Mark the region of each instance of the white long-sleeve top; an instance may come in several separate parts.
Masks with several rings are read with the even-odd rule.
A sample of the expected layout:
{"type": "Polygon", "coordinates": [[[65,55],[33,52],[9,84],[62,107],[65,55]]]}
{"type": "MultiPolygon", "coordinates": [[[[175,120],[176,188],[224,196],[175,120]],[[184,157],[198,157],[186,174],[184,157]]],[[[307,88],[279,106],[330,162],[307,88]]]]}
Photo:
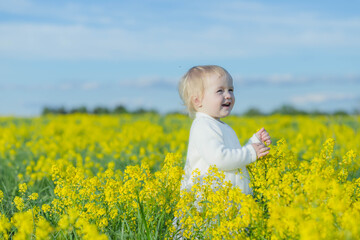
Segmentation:
{"type": "Polygon", "coordinates": [[[190,190],[193,184],[192,179],[192,172],[197,168],[200,172],[200,176],[204,176],[211,165],[215,165],[220,170],[224,172],[225,176],[225,181],[230,181],[234,186],[238,186],[246,194],[252,194],[252,190],[249,186],[250,181],[250,177],[246,167],[249,164],[256,161],[256,152],[251,143],[260,143],[259,139],[254,134],[245,146],[241,146],[236,134],[230,126],[213,118],[205,113],[197,112],[192,124],[190,131],[187,156],[185,167],[185,173],[181,185],[181,190],[186,189],[190,190]]]}

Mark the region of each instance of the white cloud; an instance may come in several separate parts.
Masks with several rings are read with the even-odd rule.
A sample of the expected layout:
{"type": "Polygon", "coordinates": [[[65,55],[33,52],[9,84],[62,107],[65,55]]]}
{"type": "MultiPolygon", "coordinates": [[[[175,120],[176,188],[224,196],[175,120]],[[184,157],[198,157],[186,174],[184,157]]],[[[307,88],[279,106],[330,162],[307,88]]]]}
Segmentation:
{"type": "Polygon", "coordinates": [[[101,29],[93,29],[82,26],[63,26],[44,24],[21,24],[0,24],[0,35],[4,36],[0,40],[0,51],[3,55],[12,56],[16,56],[26,58],[56,58],[60,59],[95,58],[110,58],[115,56],[120,53],[123,54],[129,54],[133,48],[131,36],[128,36],[127,33],[114,29],[107,30],[101,29]]]}
{"type": "Polygon", "coordinates": [[[263,84],[276,85],[282,85],[282,86],[291,84],[295,85],[295,84],[299,85],[303,84],[322,83],[326,84],[333,83],[352,84],[356,82],[357,86],[360,81],[360,75],[351,74],[339,75],[321,75],[315,76],[317,75],[307,76],[303,75],[283,74],[271,74],[273,75],[253,76],[246,76],[234,75],[233,77],[235,82],[245,85],[263,84]]]}
{"type": "MultiPolygon", "coordinates": [[[[94,91],[100,89],[129,88],[158,89],[163,89],[176,90],[179,78],[167,78],[159,76],[142,76],[144,77],[116,80],[118,81],[105,82],[94,80],[83,81],[77,80],[67,80],[55,82],[39,83],[27,82],[29,83],[22,83],[0,82],[0,91],[15,91],[19,90],[24,91],[51,90],[55,90],[68,91],[72,90],[77,91],[94,91]]],[[[324,75],[314,76],[305,76],[289,74],[276,74],[257,76],[242,76],[234,74],[233,78],[236,86],[242,85],[253,86],[261,85],[266,86],[289,87],[291,88],[299,86],[312,85],[315,83],[320,84],[332,84],[338,86],[347,86],[351,88],[359,88],[360,76],[358,75],[348,75],[328,76],[324,75]]],[[[296,96],[295,101],[302,102],[296,96]]],[[[320,98],[319,96],[313,97],[309,96],[313,99],[320,98]]]]}
{"type": "Polygon", "coordinates": [[[99,88],[100,86],[100,84],[96,82],[87,82],[82,84],[81,85],[81,89],[86,90],[94,90],[99,88]]]}
{"type": "Polygon", "coordinates": [[[304,80],[303,78],[294,76],[290,74],[272,74],[274,75],[260,76],[242,76],[234,75],[234,81],[238,82],[242,84],[279,84],[290,83],[301,82],[304,80]]]}
{"type": "Polygon", "coordinates": [[[79,24],[82,23],[108,24],[112,22],[110,17],[105,13],[109,12],[101,5],[95,5],[88,2],[84,4],[72,2],[52,2],[48,1],[40,3],[34,1],[22,0],[14,0],[10,1],[0,1],[0,11],[5,13],[18,15],[21,16],[25,16],[28,18],[32,17],[44,19],[49,20],[53,20],[77,23],[79,24]]]}
{"type": "Polygon", "coordinates": [[[176,88],[178,79],[167,78],[167,79],[159,77],[142,77],[142,78],[127,80],[123,80],[119,81],[119,86],[124,87],[131,87],[150,88],[169,88],[174,89],[176,88]]]}
{"type": "Polygon", "coordinates": [[[24,22],[7,20],[0,23],[0,55],[18,58],[64,59],[172,59],[222,57],[226,58],[275,54],[289,54],[310,48],[317,52],[325,48],[330,48],[334,51],[347,49],[351,51],[360,48],[360,18],[352,18],[330,19],[311,13],[288,12],[288,9],[257,3],[238,3],[234,2],[210,5],[192,12],[181,8],[177,10],[175,18],[169,13],[157,13],[158,9],[147,9],[140,11],[133,6],[129,7],[119,8],[117,12],[105,5],[96,6],[89,4],[65,4],[61,6],[49,5],[42,6],[25,1],[19,1],[15,4],[2,4],[3,11],[28,16],[41,16],[42,21],[24,22]],[[184,24],[182,14],[188,17],[184,24]]]}
{"type": "Polygon", "coordinates": [[[353,94],[343,93],[311,93],[305,95],[293,96],[290,101],[294,104],[302,105],[306,104],[310,104],[314,103],[315,104],[328,102],[333,101],[351,100],[355,100],[359,98],[360,97],[353,94]]]}
{"type": "Polygon", "coordinates": [[[322,16],[321,13],[301,11],[288,8],[273,4],[249,3],[231,3],[218,6],[210,11],[206,14],[210,18],[217,20],[225,25],[238,27],[237,35],[246,39],[243,43],[255,45],[256,44],[262,49],[263,44],[267,47],[275,47],[277,51],[287,47],[337,47],[341,46],[344,47],[355,46],[359,47],[360,33],[360,17],[336,17],[322,16]]]}
{"type": "Polygon", "coordinates": [[[4,12],[11,13],[22,14],[27,12],[28,11],[32,12],[33,10],[33,5],[30,1],[24,0],[14,0],[12,1],[0,1],[0,10],[4,12]]]}
{"type": "MultiPolygon", "coordinates": [[[[106,88],[107,86],[106,84],[102,84],[101,82],[92,81],[86,82],[77,82],[73,81],[75,82],[70,82],[48,83],[40,83],[42,84],[36,83],[14,83],[16,84],[10,83],[0,84],[0,92],[1,90],[10,91],[25,91],[29,92],[44,91],[49,91],[58,90],[66,92],[67,91],[73,91],[71,90],[80,91],[85,91],[96,90],[102,88],[106,88]]],[[[115,84],[111,84],[114,85],[110,87],[115,87],[115,84]]]]}
{"type": "Polygon", "coordinates": [[[64,83],[59,85],[59,89],[63,90],[64,91],[70,90],[73,89],[73,84],[69,83],[64,83]]]}

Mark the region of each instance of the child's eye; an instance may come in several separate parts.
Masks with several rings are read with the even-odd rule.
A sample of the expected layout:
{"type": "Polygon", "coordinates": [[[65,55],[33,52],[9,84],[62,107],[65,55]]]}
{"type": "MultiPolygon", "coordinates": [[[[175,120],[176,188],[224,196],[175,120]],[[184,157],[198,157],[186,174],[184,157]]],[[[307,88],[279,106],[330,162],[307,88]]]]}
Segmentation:
{"type": "Polygon", "coordinates": [[[233,92],[234,90],[233,89],[229,89],[229,92],[233,92]]]}
{"type": "Polygon", "coordinates": [[[224,92],[222,91],[224,90],[220,89],[216,92],[219,93],[224,92]]]}

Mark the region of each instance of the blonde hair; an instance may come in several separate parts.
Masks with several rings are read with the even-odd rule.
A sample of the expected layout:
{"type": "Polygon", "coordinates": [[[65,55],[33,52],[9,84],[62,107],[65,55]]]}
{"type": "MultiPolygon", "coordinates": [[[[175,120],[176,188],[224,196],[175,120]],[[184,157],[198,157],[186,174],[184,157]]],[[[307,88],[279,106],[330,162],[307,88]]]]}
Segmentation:
{"type": "Polygon", "coordinates": [[[182,77],[179,83],[178,88],[179,94],[190,116],[194,117],[196,110],[192,102],[192,98],[196,96],[202,98],[204,91],[204,83],[206,79],[210,76],[214,74],[218,75],[219,78],[225,77],[227,79],[232,81],[231,75],[223,68],[219,66],[213,65],[204,65],[202,66],[195,66],[189,69],[187,73],[182,77]]]}

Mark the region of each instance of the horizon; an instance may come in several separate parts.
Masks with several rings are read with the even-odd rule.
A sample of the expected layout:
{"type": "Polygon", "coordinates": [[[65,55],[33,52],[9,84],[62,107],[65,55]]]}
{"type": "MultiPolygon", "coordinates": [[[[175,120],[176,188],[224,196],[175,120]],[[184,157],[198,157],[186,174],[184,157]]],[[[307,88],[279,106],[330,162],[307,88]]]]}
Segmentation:
{"type": "MultiPolygon", "coordinates": [[[[42,110],[40,114],[32,116],[17,116],[20,117],[36,117],[45,115],[49,114],[58,115],[79,114],[102,115],[132,114],[146,114],[150,113],[154,114],[163,115],[175,114],[188,115],[188,112],[184,109],[177,111],[160,112],[155,109],[148,109],[140,107],[138,108],[130,109],[123,105],[117,105],[116,107],[110,108],[106,106],[96,106],[93,108],[89,108],[85,106],[76,106],[72,108],[66,108],[63,106],[45,106],[42,110]],[[117,108],[121,108],[121,110],[117,110],[117,108]]],[[[230,116],[270,116],[278,114],[283,115],[331,115],[346,115],[355,116],[360,115],[360,111],[356,109],[351,112],[341,109],[337,109],[331,112],[321,111],[317,109],[306,111],[306,110],[297,108],[291,105],[283,105],[271,110],[267,112],[263,112],[256,108],[250,108],[241,113],[235,113],[231,112],[230,116]]],[[[6,116],[0,115],[0,117],[8,117],[6,116]]]]}

